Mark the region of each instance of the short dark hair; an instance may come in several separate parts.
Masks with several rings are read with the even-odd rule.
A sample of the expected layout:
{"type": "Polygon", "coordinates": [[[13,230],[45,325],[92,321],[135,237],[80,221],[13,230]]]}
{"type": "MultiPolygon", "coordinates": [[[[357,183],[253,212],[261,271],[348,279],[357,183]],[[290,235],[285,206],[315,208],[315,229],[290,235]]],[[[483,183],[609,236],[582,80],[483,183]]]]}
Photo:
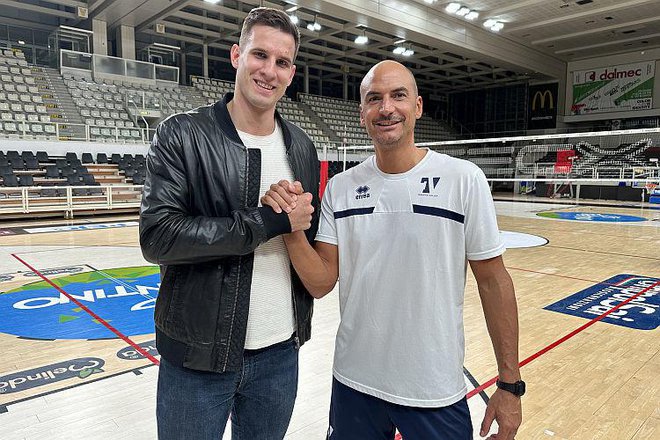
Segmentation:
{"type": "Polygon", "coordinates": [[[266,7],[258,7],[251,10],[245,18],[243,23],[239,40],[239,46],[243,46],[246,40],[251,34],[252,28],[256,25],[261,25],[275,28],[285,33],[289,34],[294,38],[295,46],[295,50],[293,58],[295,61],[300,44],[300,33],[298,27],[292,22],[290,16],[283,11],[277,9],[266,7]]]}

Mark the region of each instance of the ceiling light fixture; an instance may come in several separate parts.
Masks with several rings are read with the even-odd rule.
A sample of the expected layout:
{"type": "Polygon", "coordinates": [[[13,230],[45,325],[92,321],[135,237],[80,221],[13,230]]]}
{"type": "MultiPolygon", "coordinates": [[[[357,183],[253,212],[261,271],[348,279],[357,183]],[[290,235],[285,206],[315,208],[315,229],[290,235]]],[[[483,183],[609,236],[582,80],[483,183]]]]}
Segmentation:
{"type": "Polygon", "coordinates": [[[479,17],[479,12],[461,4],[460,3],[452,2],[445,7],[445,11],[451,14],[458,15],[456,16],[462,17],[470,21],[474,20],[479,17]]]}
{"type": "Polygon", "coordinates": [[[394,48],[393,53],[396,55],[400,55],[405,57],[409,57],[413,55],[415,53],[411,46],[407,47],[403,46],[404,45],[399,45],[394,48]]]}
{"type": "Polygon", "coordinates": [[[477,11],[473,11],[473,10],[468,13],[467,13],[465,17],[466,19],[471,21],[476,19],[477,17],[478,19],[479,14],[477,11]]]}
{"type": "Polygon", "coordinates": [[[470,9],[464,6],[462,6],[455,14],[462,17],[467,15],[470,11],[470,9]]]}
{"type": "Polygon", "coordinates": [[[298,25],[299,21],[300,21],[297,15],[293,14],[292,14],[289,16],[291,20],[294,25],[298,25]]]}
{"type": "Polygon", "coordinates": [[[314,16],[314,20],[313,22],[309,22],[306,27],[307,27],[308,30],[317,32],[321,30],[322,28],[320,24],[318,23],[317,16],[314,16]]]}
{"type": "Polygon", "coordinates": [[[457,12],[461,7],[462,6],[458,3],[452,2],[447,5],[445,9],[447,12],[453,14],[457,12]]]}
{"type": "Polygon", "coordinates": [[[211,4],[216,4],[220,2],[222,0],[204,0],[204,2],[211,4]]]}
{"type": "Polygon", "coordinates": [[[484,27],[488,28],[492,31],[494,32],[498,32],[504,27],[503,23],[493,19],[487,19],[483,24],[484,27]]]}
{"type": "Polygon", "coordinates": [[[366,37],[366,32],[364,29],[362,35],[360,35],[356,36],[354,41],[356,44],[363,45],[367,43],[368,43],[369,40],[367,36],[366,37]]]}

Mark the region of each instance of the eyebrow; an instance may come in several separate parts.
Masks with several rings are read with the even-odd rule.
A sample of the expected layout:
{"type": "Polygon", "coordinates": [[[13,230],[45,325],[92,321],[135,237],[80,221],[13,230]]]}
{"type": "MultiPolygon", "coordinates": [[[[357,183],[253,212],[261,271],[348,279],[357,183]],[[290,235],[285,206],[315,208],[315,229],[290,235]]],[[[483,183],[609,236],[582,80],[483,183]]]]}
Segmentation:
{"type": "MultiPolygon", "coordinates": [[[[407,93],[409,92],[407,88],[404,86],[397,88],[389,92],[390,93],[406,92],[407,93]]],[[[365,97],[369,97],[375,95],[379,95],[383,94],[380,92],[370,91],[365,94],[365,97]]]]}
{"type": "MultiPolygon", "coordinates": [[[[271,52],[263,48],[257,47],[253,47],[252,49],[251,47],[251,52],[260,51],[258,52],[263,52],[269,54],[271,54],[271,52]]],[[[280,56],[276,58],[279,59],[284,60],[291,64],[293,64],[293,60],[291,58],[284,56],[280,56]]]]}

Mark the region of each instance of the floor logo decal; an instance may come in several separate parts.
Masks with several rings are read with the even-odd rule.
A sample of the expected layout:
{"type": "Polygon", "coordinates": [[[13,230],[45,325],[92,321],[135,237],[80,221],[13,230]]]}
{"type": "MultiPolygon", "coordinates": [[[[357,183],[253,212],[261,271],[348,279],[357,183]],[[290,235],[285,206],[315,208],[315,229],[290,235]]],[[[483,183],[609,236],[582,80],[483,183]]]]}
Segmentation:
{"type": "MultiPolygon", "coordinates": [[[[574,294],[564,299],[545,307],[544,309],[581,317],[591,320],[597,317],[660,281],[660,279],[636,275],[620,274],[574,294]]],[[[602,319],[603,322],[642,330],[652,330],[660,326],[660,284],[651,289],[602,319]]]]}
{"type": "Polygon", "coordinates": [[[615,214],[601,214],[595,213],[573,212],[541,212],[536,214],[538,216],[547,218],[567,220],[600,222],[638,222],[647,221],[647,219],[643,217],[615,214]]]}
{"type": "MultiPolygon", "coordinates": [[[[61,276],[51,280],[73,297],[89,308],[126,336],[154,333],[153,311],[160,281],[159,267],[153,266],[142,266],[111,269],[61,276]]],[[[16,288],[0,294],[0,332],[26,338],[39,339],[99,339],[116,338],[115,334],[93,318],[69,299],[44,281],[39,281],[16,288]]]]}
{"type": "Polygon", "coordinates": [[[0,376],[0,394],[8,394],[15,393],[76,377],[84,379],[94,374],[103,372],[102,368],[105,363],[102,359],[86,357],[87,358],[79,358],[50,365],[10,374],[4,376],[0,376]]]}

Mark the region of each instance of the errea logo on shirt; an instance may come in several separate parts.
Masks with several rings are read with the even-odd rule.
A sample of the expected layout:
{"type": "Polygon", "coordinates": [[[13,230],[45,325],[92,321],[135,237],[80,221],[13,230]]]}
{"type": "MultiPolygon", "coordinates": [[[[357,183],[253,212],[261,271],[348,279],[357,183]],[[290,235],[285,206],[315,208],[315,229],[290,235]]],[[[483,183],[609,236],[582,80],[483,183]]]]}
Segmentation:
{"type": "Polygon", "coordinates": [[[436,190],[440,181],[440,177],[422,177],[419,183],[423,185],[422,192],[418,194],[421,196],[426,196],[437,197],[436,190]]]}
{"type": "Polygon", "coordinates": [[[370,196],[370,192],[369,194],[370,189],[368,186],[364,185],[356,188],[355,191],[357,194],[355,197],[356,200],[369,198],[370,196]]]}

